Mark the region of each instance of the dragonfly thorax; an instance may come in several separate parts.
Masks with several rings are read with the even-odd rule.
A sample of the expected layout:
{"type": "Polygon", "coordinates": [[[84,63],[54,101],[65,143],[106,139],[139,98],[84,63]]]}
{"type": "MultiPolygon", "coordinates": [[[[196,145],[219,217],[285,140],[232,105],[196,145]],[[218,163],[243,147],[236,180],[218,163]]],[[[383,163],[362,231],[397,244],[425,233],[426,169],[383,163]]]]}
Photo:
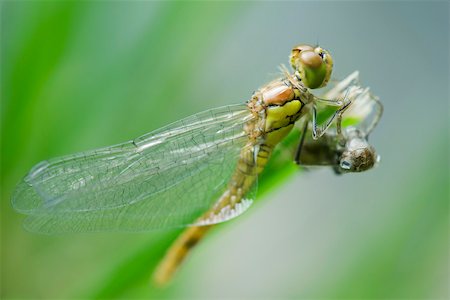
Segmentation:
{"type": "Polygon", "coordinates": [[[295,90],[290,84],[286,84],[283,80],[276,80],[261,88],[260,93],[261,101],[267,106],[274,106],[279,105],[281,106],[295,98],[295,90]]]}
{"type": "Polygon", "coordinates": [[[264,109],[261,127],[263,133],[262,142],[267,145],[273,147],[290,132],[296,121],[300,118],[303,105],[302,101],[300,99],[298,89],[289,82],[283,79],[274,81],[268,84],[255,93],[252,101],[260,104],[260,106],[264,109]]]}

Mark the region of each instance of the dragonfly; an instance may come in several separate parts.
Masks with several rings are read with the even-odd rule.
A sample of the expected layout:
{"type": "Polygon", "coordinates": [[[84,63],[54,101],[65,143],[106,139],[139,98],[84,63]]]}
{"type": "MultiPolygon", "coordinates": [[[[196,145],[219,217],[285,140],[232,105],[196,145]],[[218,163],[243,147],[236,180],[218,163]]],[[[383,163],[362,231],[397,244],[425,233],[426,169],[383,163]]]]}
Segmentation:
{"type": "Polygon", "coordinates": [[[282,76],[258,89],[246,103],[215,108],[191,116],[124,143],[43,161],[34,166],[17,186],[12,197],[12,204],[15,210],[26,215],[24,226],[29,231],[46,234],[54,234],[70,232],[123,231],[145,231],[159,229],[187,227],[170,248],[155,274],[155,281],[161,283],[167,282],[191,249],[213,225],[233,219],[247,210],[254,201],[258,175],[263,171],[276,145],[290,133],[298,120],[305,119],[311,120],[312,136],[314,140],[320,139],[348,106],[342,98],[321,98],[314,95],[312,90],[326,86],[332,73],[333,60],[329,51],[320,47],[301,44],[292,48],[290,55],[291,73],[283,66],[282,76]],[[320,106],[337,108],[324,123],[319,123],[315,117],[320,106]]]}
{"type": "MultiPolygon", "coordinates": [[[[302,131],[299,137],[300,141],[294,152],[291,148],[296,144],[279,142],[281,147],[274,148],[274,157],[289,157],[286,159],[281,159],[278,163],[290,163],[288,158],[294,156],[294,162],[303,167],[319,166],[332,168],[338,174],[366,171],[376,166],[380,160],[380,156],[376,154],[375,148],[368,141],[369,135],[377,125],[381,118],[383,111],[383,106],[377,97],[370,93],[369,88],[362,88],[359,79],[359,72],[355,71],[337,84],[326,94],[324,98],[337,99],[348,98],[348,102],[336,110],[328,108],[321,111],[320,116],[322,120],[330,115],[336,118],[335,127],[330,127],[329,120],[326,124],[327,130],[322,132],[319,139],[315,134],[315,123],[319,118],[313,114],[308,115],[297,122],[299,126],[292,129],[292,136],[298,137],[295,131],[302,131]]],[[[154,281],[162,286],[169,281],[189,251],[204,235],[211,225],[208,226],[189,228],[173,243],[160,263],[154,274],[154,281]]]]}

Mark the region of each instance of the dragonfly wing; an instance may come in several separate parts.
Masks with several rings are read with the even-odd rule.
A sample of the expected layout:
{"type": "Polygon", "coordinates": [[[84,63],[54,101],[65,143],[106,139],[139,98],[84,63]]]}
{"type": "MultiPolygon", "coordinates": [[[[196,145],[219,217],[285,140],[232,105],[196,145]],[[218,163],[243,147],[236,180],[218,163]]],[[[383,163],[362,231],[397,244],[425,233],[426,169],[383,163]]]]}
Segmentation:
{"type": "Polygon", "coordinates": [[[252,117],[245,105],[236,105],[209,110],[184,119],[126,143],[51,160],[38,164],[24,179],[13,196],[13,205],[15,209],[28,215],[25,225],[29,230],[44,233],[99,231],[109,230],[136,231],[185,226],[190,224],[213,204],[224,191],[236,165],[240,151],[247,141],[247,137],[243,129],[246,122],[252,117]]]}
{"type": "MultiPolygon", "coordinates": [[[[200,226],[211,225],[224,222],[234,218],[244,213],[253,203],[256,197],[258,185],[258,176],[255,174],[254,176],[245,178],[251,182],[249,189],[241,198],[238,198],[233,195],[231,195],[229,190],[227,190],[220,196],[220,200],[214,204],[214,208],[216,208],[218,204],[221,209],[211,209],[206,213],[205,213],[191,225],[196,226],[200,226]]],[[[258,150],[254,147],[248,144],[245,149],[253,153],[258,150]],[[254,149],[250,149],[251,146],[254,149]]],[[[256,168],[256,158],[254,155],[255,159],[255,170],[256,168]]]]}
{"type": "MultiPolygon", "coordinates": [[[[52,159],[41,162],[32,168],[19,185],[15,189],[12,200],[13,207],[18,211],[26,214],[35,213],[38,211],[45,211],[52,207],[56,209],[61,207],[70,203],[73,207],[69,210],[76,210],[78,205],[80,210],[86,210],[103,207],[103,204],[99,201],[92,203],[85,203],[80,197],[77,201],[78,196],[92,191],[98,189],[102,189],[102,184],[107,184],[113,181],[118,181],[116,174],[125,167],[138,155],[134,152],[136,147],[130,142],[119,144],[119,145],[107,147],[52,159]]],[[[113,201],[108,204],[112,205],[113,201]]]]}

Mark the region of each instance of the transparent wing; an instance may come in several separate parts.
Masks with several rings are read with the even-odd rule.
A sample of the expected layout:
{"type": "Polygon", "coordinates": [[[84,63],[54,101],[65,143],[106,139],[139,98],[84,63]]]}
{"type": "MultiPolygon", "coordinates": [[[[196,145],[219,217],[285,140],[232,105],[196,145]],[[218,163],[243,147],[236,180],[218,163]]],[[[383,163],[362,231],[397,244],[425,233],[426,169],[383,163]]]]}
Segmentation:
{"type": "Polygon", "coordinates": [[[184,226],[189,225],[213,204],[224,191],[237,163],[240,150],[246,145],[247,138],[242,126],[252,117],[245,105],[236,105],[209,110],[184,119],[128,142],[113,146],[45,161],[35,166],[17,187],[12,200],[15,210],[29,215],[24,224],[29,230],[44,233],[100,231],[107,230],[136,231],[184,226]]]}

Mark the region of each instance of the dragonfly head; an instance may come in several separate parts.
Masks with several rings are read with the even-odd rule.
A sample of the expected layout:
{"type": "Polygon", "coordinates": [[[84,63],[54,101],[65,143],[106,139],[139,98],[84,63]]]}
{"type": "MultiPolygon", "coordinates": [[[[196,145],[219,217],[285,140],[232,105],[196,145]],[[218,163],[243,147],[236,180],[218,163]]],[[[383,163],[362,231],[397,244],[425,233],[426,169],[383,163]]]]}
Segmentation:
{"type": "Polygon", "coordinates": [[[312,89],[323,87],[326,85],[330,78],[333,66],[333,61],[332,57],[328,51],[320,47],[314,47],[302,44],[294,47],[291,52],[290,59],[290,63],[293,69],[295,70],[305,87],[312,89]]]}
{"type": "Polygon", "coordinates": [[[340,171],[344,173],[349,172],[362,172],[368,170],[372,168],[379,162],[380,158],[376,153],[374,148],[369,144],[366,137],[355,135],[357,136],[350,137],[345,146],[345,149],[340,156],[339,161],[339,165],[340,171]]]}

